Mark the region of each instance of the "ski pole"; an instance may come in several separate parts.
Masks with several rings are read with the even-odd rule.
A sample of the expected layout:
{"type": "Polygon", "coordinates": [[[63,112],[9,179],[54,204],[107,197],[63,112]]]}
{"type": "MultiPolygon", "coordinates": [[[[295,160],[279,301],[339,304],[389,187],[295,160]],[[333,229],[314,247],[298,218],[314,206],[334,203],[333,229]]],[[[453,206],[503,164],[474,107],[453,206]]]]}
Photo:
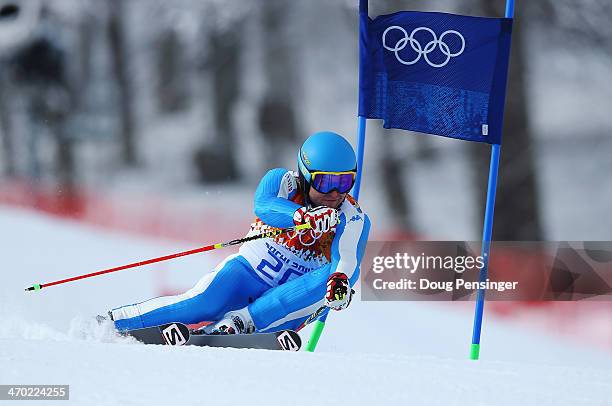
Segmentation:
{"type": "Polygon", "coordinates": [[[302,329],[307,325],[316,320],[318,316],[322,314],[322,312],[328,307],[324,305],[320,307],[313,313],[293,331],[299,332],[302,329]]]}
{"type": "Polygon", "coordinates": [[[101,275],[118,271],[142,266],[194,254],[235,245],[241,244],[246,242],[264,238],[274,237],[283,233],[310,228],[310,224],[306,223],[293,227],[282,229],[275,229],[259,234],[239,239],[232,240],[228,242],[213,244],[190,250],[168,255],[147,260],[98,271],[69,278],[41,284],[35,284],[25,289],[25,291],[37,291],[52,286],[101,275]]]}

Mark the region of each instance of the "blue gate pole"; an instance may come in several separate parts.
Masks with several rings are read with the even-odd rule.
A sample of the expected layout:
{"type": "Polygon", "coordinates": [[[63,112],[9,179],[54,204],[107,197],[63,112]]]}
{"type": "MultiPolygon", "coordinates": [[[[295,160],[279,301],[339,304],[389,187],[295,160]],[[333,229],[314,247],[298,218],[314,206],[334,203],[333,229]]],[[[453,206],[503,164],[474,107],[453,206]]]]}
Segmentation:
{"type": "Polygon", "coordinates": [[[363,166],[364,152],[365,148],[366,126],[366,118],[362,116],[358,116],[358,134],[357,157],[357,173],[354,188],[353,186],[352,194],[356,201],[359,199],[361,179],[362,179],[363,166]]]}
{"type": "MultiPolygon", "coordinates": [[[[495,198],[496,194],[501,145],[497,144],[492,145],[487,195],[484,224],[482,242],[482,256],[484,260],[484,266],[479,275],[479,281],[484,282],[487,278],[489,264],[494,212],[495,198]]],[[[478,290],[475,312],[472,339],[470,351],[470,359],[475,360],[479,360],[482,322],[484,308],[485,292],[482,288],[478,290]]],[[[514,0],[506,0],[505,18],[513,18],[514,14],[514,0]]]]}
{"type": "MultiPolygon", "coordinates": [[[[484,267],[480,270],[479,281],[486,281],[488,271],[492,233],[495,199],[497,184],[500,150],[500,144],[492,145],[487,196],[482,242],[482,250],[481,254],[484,260],[484,267]]],[[[470,357],[473,361],[479,359],[481,330],[484,305],[485,291],[482,289],[478,290],[475,312],[472,341],[470,353],[470,357]]]]}

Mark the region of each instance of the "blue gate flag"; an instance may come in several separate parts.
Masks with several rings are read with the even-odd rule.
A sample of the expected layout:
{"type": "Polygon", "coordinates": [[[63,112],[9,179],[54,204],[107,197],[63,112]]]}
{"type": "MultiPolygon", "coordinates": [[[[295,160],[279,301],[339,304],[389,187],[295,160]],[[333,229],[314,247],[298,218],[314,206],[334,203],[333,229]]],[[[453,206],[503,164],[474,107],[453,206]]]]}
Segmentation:
{"type": "Polygon", "coordinates": [[[471,141],[501,144],[504,105],[511,39],[512,19],[463,16],[445,13],[401,11],[371,19],[363,12],[360,39],[360,74],[359,115],[368,118],[382,119],[384,128],[397,128],[471,141]]]}

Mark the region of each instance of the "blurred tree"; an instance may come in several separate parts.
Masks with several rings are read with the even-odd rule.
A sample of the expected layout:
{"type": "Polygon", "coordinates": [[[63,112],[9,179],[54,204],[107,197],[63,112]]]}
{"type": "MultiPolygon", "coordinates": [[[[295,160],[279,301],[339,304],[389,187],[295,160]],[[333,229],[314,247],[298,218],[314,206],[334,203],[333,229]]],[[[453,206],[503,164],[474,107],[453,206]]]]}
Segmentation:
{"type": "Polygon", "coordinates": [[[212,93],[212,99],[211,103],[214,117],[213,140],[211,144],[202,146],[195,154],[195,163],[200,179],[205,182],[220,182],[236,180],[239,176],[236,160],[235,137],[232,121],[232,116],[238,100],[240,85],[240,65],[241,37],[242,33],[241,22],[235,22],[229,26],[220,26],[210,27],[207,33],[208,51],[205,66],[211,75],[212,93]]]}
{"type": "Polygon", "coordinates": [[[612,18],[612,3],[608,0],[592,0],[579,2],[572,0],[541,0],[536,2],[530,2],[529,6],[532,19],[537,21],[540,27],[545,27],[550,39],[561,42],[565,46],[589,46],[591,51],[597,51],[609,57],[612,49],[612,26],[609,22],[612,18]]]}
{"type": "Polygon", "coordinates": [[[125,0],[108,0],[109,13],[109,17],[107,29],[109,38],[113,71],[118,87],[118,98],[117,102],[119,110],[120,120],[120,138],[122,142],[121,154],[122,162],[126,165],[131,166],[135,166],[138,162],[135,139],[135,118],[133,94],[131,86],[129,67],[129,59],[127,42],[127,38],[125,30],[125,17],[127,10],[125,0]]]}
{"type": "Polygon", "coordinates": [[[265,84],[264,95],[258,109],[258,117],[259,127],[265,140],[266,164],[271,167],[279,164],[279,157],[284,156],[284,148],[294,145],[299,133],[295,109],[295,89],[298,88],[296,69],[292,59],[291,50],[292,46],[291,35],[288,29],[288,21],[291,4],[285,0],[261,0],[260,19],[263,32],[263,48],[264,80],[265,84]]]}
{"type": "Polygon", "coordinates": [[[184,47],[178,34],[174,28],[170,27],[165,29],[160,33],[155,46],[156,50],[158,79],[157,87],[159,108],[160,112],[165,113],[173,113],[185,109],[188,103],[188,99],[186,77],[184,69],[184,47]]]}
{"type": "Polygon", "coordinates": [[[0,50],[0,135],[2,139],[2,152],[3,170],[4,174],[10,177],[16,175],[17,170],[15,152],[15,144],[10,109],[13,89],[11,88],[12,82],[9,72],[12,68],[10,59],[15,47],[19,44],[20,40],[11,35],[12,28],[19,24],[23,25],[22,20],[23,11],[18,3],[14,2],[6,1],[0,4],[0,36],[3,40],[2,46],[0,50]],[[8,29],[8,33],[4,30],[8,29]]]}
{"type": "Polygon", "coordinates": [[[39,180],[41,176],[38,152],[38,146],[40,138],[39,129],[46,127],[50,132],[56,143],[56,151],[55,166],[61,189],[69,195],[73,192],[75,184],[75,172],[74,141],[66,135],[65,127],[66,119],[71,110],[69,90],[66,74],[66,58],[65,53],[59,42],[54,35],[53,25],[48,21],[49,15],[44,11],[41,18],[41,26],[32,41],[21,47],[12,59],[14,74],[19,91],[25,94],[30,115],[29,119],[33,126],[29,135],[30,153],[30,175],[34,180],[39,180]]]}
{"type": "MultiPolygon", "coordinates": [[[[508,81],[501,153],[493,232],[493,239],[498,240],[539,240],[543,238],[539,209],[539,192],[536,177],[534,142],[530,124],[527,94],[526,71],[527,67],[525,55],[527,51],[524,42],[524,34],[531,11],[527,4],[517,4],[513,29],[511,54],[508,81]]],[[[469,149],[472,157],[477,188],[481,193],[477,198],[483,214],[486,201],[486,181],[488,173],[490,155],[488,146],[477,144],[471,144],[469,149]]],[[[468,14],[477,15],[504,16],[504,1],[493,2],[486,0],[468,1],[468,14]]]]}
{"type": "Polygon", "coordinates": [[[0,19],[13,19],[17,17],[20,12],[19,5],[15,3],[8,2],[6,3],[0,4],[0,19]]]}
{"type": "MultiPolygon", "coordinates": [[[[399,137],[406,137],[405,131],[389,129],[385,129],[381,126],[376,126],[375,131],[381,134],[372,134],[380,143],[381,152],[379,168],[380,166],[381,183],[388,198],[384,199],[390,210],[395,228],[394,232],[403,235],[412,235],[415,231],[412,206],[408,196],[410,195],[409,190],[410,185],[408,181],[409,167],[412,160],[413,154],[409,154],[395,147],[394,142],[399,137]]],[[[413,135],[422,139],[424,135],[413,135]]]]}
{"type": "Polygon", "coordinates": [[[2,138],[3,164],[4,162],[3,168],[4,174],[10,177],[14,176],[16,173],[12,128],[11,124],[7,91],[9,84],[5,74],[7,70],[7,65],[5,61],[0,60],[0,133],[2,138]]]}
{"type": "Polygon", "coordinates": [[[89,12],[85,10],[81,13],[78,25],[78,79],[74,81],[74,86],[75,104],[80,107],[83,105],[87,87],[91,79],[92,67],[92,57],[93,41],[96,25],[96,18],[89,12]]]}

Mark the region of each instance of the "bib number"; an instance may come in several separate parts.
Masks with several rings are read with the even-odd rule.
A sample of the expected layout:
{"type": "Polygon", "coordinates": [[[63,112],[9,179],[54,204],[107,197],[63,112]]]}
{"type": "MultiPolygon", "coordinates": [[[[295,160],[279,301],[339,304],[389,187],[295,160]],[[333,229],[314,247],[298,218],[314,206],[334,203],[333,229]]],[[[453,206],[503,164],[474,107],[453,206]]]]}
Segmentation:
{"type": "Polygon", "coordinates": [[[256,268],[260,275],[273,284],[280,285],[286,282],[290,279],[301,276],[308,270],[292,261],[276,248],[266,243],[268,250],[268,258],[263,258],[256,268]]]}

